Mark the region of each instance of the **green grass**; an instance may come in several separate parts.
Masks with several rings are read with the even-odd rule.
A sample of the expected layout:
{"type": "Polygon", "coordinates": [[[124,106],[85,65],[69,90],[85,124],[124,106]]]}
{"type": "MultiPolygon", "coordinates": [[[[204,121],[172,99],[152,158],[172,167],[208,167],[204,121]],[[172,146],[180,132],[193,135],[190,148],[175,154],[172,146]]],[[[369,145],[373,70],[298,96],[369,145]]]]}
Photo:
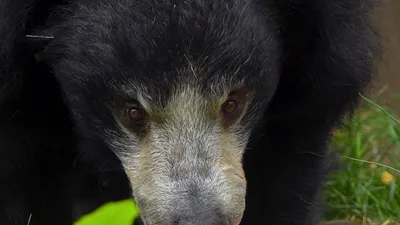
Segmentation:
{"type": "Polygon", "coordinates": [[[334,136],[332,146],[334,151],[339,151],[340,156],[340,170],[332,174],[324,193],[328,206],[326,220],[341,219],[346,219],[352,221],[356,220],[364,224],[371,221],[377,224],[394,225],[400,224],[400,121],[383,107],[368,99],[363,96],[363,103],[360,109],[351,120],[346,122],[345,125],[339,128],[334,136]]]}

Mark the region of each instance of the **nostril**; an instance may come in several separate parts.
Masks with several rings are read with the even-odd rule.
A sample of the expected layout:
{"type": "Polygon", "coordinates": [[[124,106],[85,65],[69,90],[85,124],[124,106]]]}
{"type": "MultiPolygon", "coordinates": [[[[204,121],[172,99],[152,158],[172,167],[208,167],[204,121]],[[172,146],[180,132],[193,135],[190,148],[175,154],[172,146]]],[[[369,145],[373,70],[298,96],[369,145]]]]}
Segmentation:
{"type": "Polygon", "coordinates": [[[182,220],[178,218],[173,220],[171,225],[178,225],[182,224],[181,221],[182,220]]]}

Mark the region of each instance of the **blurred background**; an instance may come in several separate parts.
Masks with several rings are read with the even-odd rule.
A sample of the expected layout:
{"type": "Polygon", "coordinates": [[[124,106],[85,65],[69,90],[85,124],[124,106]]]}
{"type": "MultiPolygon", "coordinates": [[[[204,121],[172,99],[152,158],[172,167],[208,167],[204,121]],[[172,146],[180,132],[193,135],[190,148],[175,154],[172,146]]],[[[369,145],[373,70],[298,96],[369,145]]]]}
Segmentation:
{"type": "Polygon", "coordinates": [[[400,91],[400,0],[385,0],[383,6],[377,9],[376,18],[376,26],[379,28],[383,35],[384,40],[384,52],[382,58],[378,63],[378,68],[377,81],[375,84],[375,92],[379,92],[382,87],[387,86],[387,90],[383,94],[380,99],[380,103],[386,104],[387,106],[392,108],[398,115],[400,112],[400,91]]]}
{"type": "Polygon", "coordinates": [[[325,195],[328,206],[325,224],[334,225],[372,225],[400,225],[400,123],[399,119],[400,113],[400,0],[383,0],[383,6],[376,10],[376,25],[382,33],[383,37],[384,51],[378,63],[378,69],[372,91],[363,100],[360,108],[353,119],[337,130],[334,134],[332,150],[340,154],[339,170],[331,175],[325,191],[325,195]]]}

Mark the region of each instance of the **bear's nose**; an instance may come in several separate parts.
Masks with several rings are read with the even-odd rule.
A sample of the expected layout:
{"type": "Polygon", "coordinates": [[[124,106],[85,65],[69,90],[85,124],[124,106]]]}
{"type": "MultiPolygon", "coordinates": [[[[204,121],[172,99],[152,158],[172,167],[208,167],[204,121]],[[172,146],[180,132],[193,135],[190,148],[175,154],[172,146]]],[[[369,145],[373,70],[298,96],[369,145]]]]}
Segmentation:
{"type": "Polygon", "coordinates": [[[221,212],[223,211],[216,207],[209,207],[206,206],[202,207],[196,207],[183,209],[180,213],[175,214],[172,218],[172,222],[171,225],[230,225],[228,217],[221,212]]]}

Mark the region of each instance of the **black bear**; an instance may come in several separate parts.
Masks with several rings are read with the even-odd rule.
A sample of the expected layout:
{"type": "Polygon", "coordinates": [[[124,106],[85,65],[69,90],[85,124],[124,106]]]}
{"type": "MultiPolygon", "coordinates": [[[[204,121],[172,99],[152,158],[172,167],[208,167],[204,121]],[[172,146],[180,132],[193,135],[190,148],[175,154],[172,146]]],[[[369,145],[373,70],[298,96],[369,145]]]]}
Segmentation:
{"type": "Polygon", "coordinates": [[[318,224],[323,211],[320,195],[329,167],[328,147],[332,130],[357,106],[359,95],[370,84],[373,72],[373,54],[379,50],[379,38],[372,26],[373,0],[160,0],[0,0],[0,225],[26,225],[29,217],[31,225],[70,224],[81,215],[108,201],[131,197],[137,201],[145,225],[223,225],[254,224],[285,225],[294,224],[309,225],[318,224]]]}

